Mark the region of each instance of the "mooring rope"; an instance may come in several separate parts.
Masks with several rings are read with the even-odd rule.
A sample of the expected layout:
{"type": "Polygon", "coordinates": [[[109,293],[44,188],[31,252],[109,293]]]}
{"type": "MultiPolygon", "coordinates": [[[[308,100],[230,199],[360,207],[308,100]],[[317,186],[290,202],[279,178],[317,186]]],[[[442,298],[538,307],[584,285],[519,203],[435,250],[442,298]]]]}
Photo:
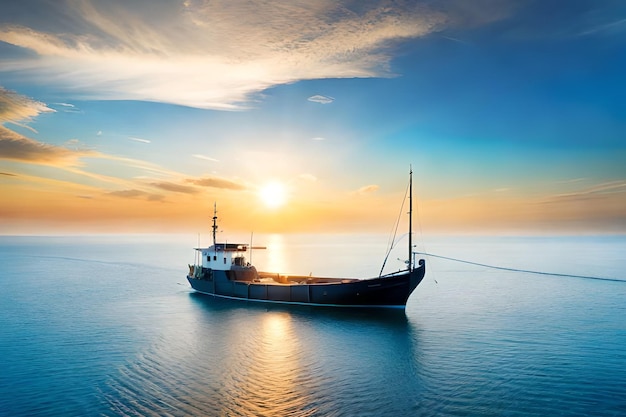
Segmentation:
{"type": "Polygon", "coordinates": [[[462,263],[484,267],[494,269],[509,271],[552,276],[567,277],[605,281],[626,283],[626,280],[622,280],[614,278],[610,278],[578,275],[558,273],[547,272],[528,270],[497,266],[480,263],[444,256],[423,252],[413,252],[414,254],[418,254],[452,261],[462,263]]]}

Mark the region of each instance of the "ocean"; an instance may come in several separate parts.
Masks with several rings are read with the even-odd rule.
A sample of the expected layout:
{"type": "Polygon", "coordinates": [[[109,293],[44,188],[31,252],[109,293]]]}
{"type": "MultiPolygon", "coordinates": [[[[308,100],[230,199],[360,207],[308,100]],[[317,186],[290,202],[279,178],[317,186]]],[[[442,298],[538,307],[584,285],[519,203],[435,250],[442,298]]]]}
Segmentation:
{"type": "MultiPolygon", "coordinates": [[[[441,256],[513,269],[505,271],[426,255],[427,276],[410,298],[405,310],[353,310],[259,304],[218,299],[192,292],[185,279],[198,237],[174,235],[106,235],[98,236],[0,236],[0,416],[442,416],[626,416],[626,236],[510,237],[417,237],[417,250],[441,256]],[[562,274],[548,275],[521,272],[514,269],[562,274]]],[[[373,235],[256,235],[254,244],[268,247],[254,252],[252,261],[261,270],[277,269],[294,274],[357,277],[377,277],[384,257],[388,237],[373,235]]],[[[407,251],[399,246],[387,259],[386,270],[401,269],[407,251]]]]}

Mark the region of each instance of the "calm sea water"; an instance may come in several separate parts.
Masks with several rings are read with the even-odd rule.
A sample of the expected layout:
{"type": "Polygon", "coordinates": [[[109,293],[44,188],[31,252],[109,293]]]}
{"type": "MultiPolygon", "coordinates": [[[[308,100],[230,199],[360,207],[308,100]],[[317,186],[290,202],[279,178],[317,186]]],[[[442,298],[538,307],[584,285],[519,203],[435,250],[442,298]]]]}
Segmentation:
{"type": "MultiPolygon", "coordinates": [[[[0,237],[0,416],[43,415],[180,416],[193,415],[262,416],[621,416],[626,415],[626,237],[485,238],[465,237],[426,238],[417,244],[419,250],[481,263],[559,273],[614,278],[620,282],[512,272],[427,258],[427,277],[411,297],[405,311],[357,311],[278,306],[221,300],[193,293],[184,279],[188,264],[194,261],[195,236],[86,236],[80,237],[0,237]]],[[[385,250],[385,236],[267,236],[256,237],[254,244],[267,245],[268,250],[254,252],[252,261],[264,270],[278,269],[296,274],[377,276],[385,250]]],[[[388,269],[401,268],[402,251],[389,257],[388,269]]]]}

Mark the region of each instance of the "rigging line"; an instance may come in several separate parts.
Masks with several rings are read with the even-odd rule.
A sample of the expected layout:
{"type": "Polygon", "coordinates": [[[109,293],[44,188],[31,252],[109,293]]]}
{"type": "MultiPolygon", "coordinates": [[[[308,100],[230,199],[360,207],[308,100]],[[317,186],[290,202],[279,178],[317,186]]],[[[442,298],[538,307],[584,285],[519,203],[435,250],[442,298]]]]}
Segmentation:
{"type": "Polygon", "coordinates": [[[595,280],[605,281],[626,283],[626,281],[614,278],[609,278],[589,276],[567,274],[536,271],[512,268],[506,267],[496,266],[448,257],[424,252],[414,252],[415,254],[419,254],[452,261],[462,263],[485,267],[493,269],[534,274],[577,278],[595,280]]]}
{"type": "Polygon", "coordinates": [[[403,212],[403,208],[410,188],[410,184],[408,184],[405,193],[401,206],[400,210],[395,226],[392,237],[388,243],[389,247],[380,270],[379,277],[382,276],[383,271],[389,256],[394,247],[394,245],[396,242],[396,237],[401,217],[403,212]]]}
{"type": "Polygon", "coordinates": [[[397,218],[393,232],[393,235],[388,243],[390,246],[389,250],[393,249],[394,246],[396,242],[397,231],[398,231],[400,221],[403,213],[404,207],[407,197],[409,190],[409,186],[411,185],[407,185],[407,189],[405,190],[405,194],[403,198],[399,213],[397,218]]]}

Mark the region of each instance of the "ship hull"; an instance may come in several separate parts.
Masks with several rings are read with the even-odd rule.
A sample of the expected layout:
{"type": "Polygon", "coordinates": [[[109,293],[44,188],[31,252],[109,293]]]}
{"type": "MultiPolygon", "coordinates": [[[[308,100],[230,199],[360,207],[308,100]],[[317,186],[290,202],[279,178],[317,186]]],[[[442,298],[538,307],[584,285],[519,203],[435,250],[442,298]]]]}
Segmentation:
{"type": "Polygon", "coordinates": [[[425,261],[420,260],[419,265],[411,271],[406,271],[377,278],[362,280],[346,280],[329,283],[302,284],[297,283],[287,284],[231,280],[228,271],[210,270],[202,279],[187,275],[187,279],[194,290],[201,293],[214,296],[233,299],[258,302],[322,306],[353,307],[377,307],[404,308],[409,297],[422,280],[425,274],[425,261]]]}

